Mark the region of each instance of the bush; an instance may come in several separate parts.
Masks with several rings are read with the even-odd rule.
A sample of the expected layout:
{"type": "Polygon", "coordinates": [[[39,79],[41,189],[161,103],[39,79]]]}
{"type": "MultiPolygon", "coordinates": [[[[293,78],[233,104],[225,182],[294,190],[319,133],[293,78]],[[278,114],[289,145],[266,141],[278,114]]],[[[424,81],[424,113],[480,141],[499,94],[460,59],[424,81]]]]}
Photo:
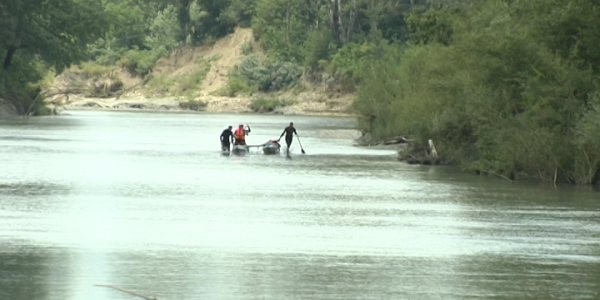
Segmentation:
{"type": "Polygon", "coordinates": [[[381,52],[388,52],[399,51],[400,45],[391,45],[386,41],[382,41],[380,45],[370,42],[365,42],[360,44],[352,43],[346,44],[333,55],[331,61],[327,66],[327,71],[340,86],[348,91],[354,91],[355,87],[359,84],[361,79],[364,75],[361,69],[363,65],[371,63],[381,59],[381,52]]]}
{"type": "Polygon", "coordinates": [[[334,40],[329,31],[319,30],[315,30],[310,32],[307,39],[305,43],[305,66],[310,69],[316,70],[322,67],[320,61],[324,60],[328,60],[332,52],[336,51],[336,45],[334,42],[334,40]]]}
{"type": "Polygon", "coordinates": [[[206,61],[202,61],[198,67],[195,71],[189,74],[179,76],[173,80],[177,90],[176,92],[179,94],[192,91],[195,89],[199,89],[199,87],[202,83],[211,67],[210,63],[206,61]]]}
{"type": "Polygon", "coordinates": [[[266,67],[261,64],[255,54],[251,54],[243,59],[237,69],[237,72],[242,76],[251,82],[256,83],[261,91],[265,91],[265,86],[270,80],[270,71],[266,67]]]}
{"type": "Polygon", "coordinates": [[[131,72],[144,76],[150,73],[155,65],[159,58],[169,53],[163,48],[161,48],[154,50],[141,50],[135,49],[127,51],[121,59],[120,64],[125,67],[131,72]]]}
{"type": "Polygon", "coordinates": [[[258,91],[258,86],[252,83],[248,80],[238,74],[230,74],[228,80],[227,84],[225,88],[218,92],[219,95],[223,95],[229,97],[234,97],[239,94],[252,95],[258,91]]]}
{"type": "Polygon", "coordinates": [[[42,90],[46,88],[48,83],[44,76],[48,74],[48,66],[36,57],[24,58],[16,55],[10,67],[6,70],[0,71],[0,97],[8,101],[16,107],[18,114],[43,115],[50,113],[44,101],[44,96],[42,90]]]}
{"type": "Polygon", "coordinates": [[[254,112],[271,112],[280,107],[284,107],[290,105],[292,105],[296,102],[292,100],[283,100],[275,98],[259,98],[252,101],[250,107],[254,112]]]}
{"type": "Polygon", "coordinates": [[[300,78],[302,74],[301,70],[295,64],[288,62],[277,62],[279,61],[271,62],[266,63],[267,68],[269,69],[271,74],[271,78],[270,85],[268,85],[268,90],[273,91],[278,91],[283,89],[297,82],[300,78]]]}
{"type": "Polygon", "coordinates": [[[274,91],[278,91],[285,88],[299,80],[302,74],[301,70],[294,63],[275,61],[267,61],[264,65],[260,63],[255,55],[251,54],[243,60],[238,68],[239,74],[244,77],[252,83],[258,86],[258,90],[265,92],[274,91]]]}
{"type": "MultiPolygon", "coordinates": [[[[511,179],[534,179],[547,182],[594,183],[600,175],[599,133],[598,76],[594,69],[600,62],[593,56],[582,56],[578,48],[579,42],[597,46],[599,40],[583,35],[564,56],[549,42],[572,35],[558,35],[553,31],[546,32],[540,28],[561,28],[564,24],[536,9],[528,10],[532,4],[548,7],[547,1],[535,0],[514,3],[509,9],[503,1],[491,1],[475,2],[469,13],[454,16],[458,30],[452,30],[452,39],[440,41],[420,36],[422,43],[410,46],[400,55],[383,46],[383,57],[373,56],[368,64],[349,65],[352,76],[360,78],[359,95],[354,107],[361,115],[360,128],[376,138],[387,138],[399,135],[408,135],[424,145],[428,139],[434,140],[442,159],[458,163],[466,170],[498,175],[511,179]]],[[[557,5],[551,10],[569,15],[577,21],[570,25],[584,32],[595,26],[600,26],[599,18],[583,17],[589,9],[583,1],[573,5],[558,1],[552,1],[557,5]],[[580,21],[597,24],[580,25],[580,21]]],[[[332,63],[341,71],[351,55],[341,55],[332,63]]],[[[560,48],[568,43],[559,43],[560,48]]]]}
{"type": "Polygon", "coordinates": [[[240,51],[241,49],[242,54],[246,56],[252,54],[254,50],[253,47],[252,42],[250,41],[248,41],[243,44],[242,45],[240,51]]]}
{"type": "Polygon", "coordinates": [[[146,77],[146,86],[150,92],[157,96],[167,95],[168,94],[178,96],[192,95],[195,92],[200,90],[200,86],[205,78],[210,68],[210,63],[205,60],[201,60],[196,63],[197,65],[193,72],[170,77],[163,75],[154,76],[151,74],[146,77]]]}
{"type": "Polygon", "coordinates": [[[199,100],[187,100],[189,101],[185,101],[179,102],[179,104],[180,108],[184,109],[197,111],[201,111],[205,110],[208,104],[207,102],[199,100]]]}
{"type": "Polygon", "coordinates": [[[243,28],[247,28],[251,26],[251,20],[255,13],[256,0],[231,0],[231,4],[227,8],[221,15],[221,19],[225,19],[228,20],[228,23],[233,23],[243,28]]]}
{"type": "Polygon", "coordinates": [[[95,64],[106,66],[113,66],[117,64],[123,55],[128,49],[124,47],[115,46],[116,38],[110,38],[106,39],[100,38],[95,42],[87,45],[88,59],[95,62],[95,64]]]}
{"type": "Polygon", "coordinates": [[[88,78],[95,77],[109,76],[115,69],[114,67],[110,67],[97,64],[93,62],[84,62],[79,65],[79,68],[84,75],[88,78]]]}

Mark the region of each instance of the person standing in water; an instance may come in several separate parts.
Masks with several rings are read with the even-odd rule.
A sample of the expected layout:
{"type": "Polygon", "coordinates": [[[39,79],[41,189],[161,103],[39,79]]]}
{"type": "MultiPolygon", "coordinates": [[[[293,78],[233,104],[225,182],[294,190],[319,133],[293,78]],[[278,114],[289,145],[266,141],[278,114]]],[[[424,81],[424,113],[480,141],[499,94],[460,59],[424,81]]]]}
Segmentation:
{"type": "Polygon", "coordinates": [[[297,136],[297,132],[292,121],[288,124],[290,125],[285,128],[277,141],[280,141],[281,137],[285,134],[286,135],[285,139],[287,146],[287,154],[289,157],[289,150],[293,140],[293,135],[296,134],[297,136]]]}
{"type": "Polygon", "coordinates": [[[235,132],[235,137],[234,135],[235,141],[234,145],[246,145],[245,137],[251,132],[250,126],[248,124],[247,126],[247,130],[245,129],[244,128],[243,124],[240,124],[238,128],[235,132]]]}
{"type": "Polygon", "coordinates": [[[220,137],[221,144],[223,152],[224,151],[230,152],[230,146],[233,142],[234,140],[233,135],[232,126],[228,126],[222,133],[220,137]]]}

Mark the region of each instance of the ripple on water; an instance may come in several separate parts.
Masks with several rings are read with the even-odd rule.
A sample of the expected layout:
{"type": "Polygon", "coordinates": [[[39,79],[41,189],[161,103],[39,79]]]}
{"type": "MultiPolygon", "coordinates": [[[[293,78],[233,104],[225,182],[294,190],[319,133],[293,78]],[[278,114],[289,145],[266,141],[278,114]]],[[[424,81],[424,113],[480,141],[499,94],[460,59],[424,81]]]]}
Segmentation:
{"type": "Polygon", "coordinates": [[[19,300],[84,299],[126,299],[126,295],[93,284],[112,284],[163,299],[491,299],[592,299],[600,293],[600,252],[600,205],[596,194],[582,190],[549,189],[466,175],[449,168],[434,168],[398,163],[394,151],[359,148],[338,129],[350,131],[355,123],[352,119],[294,116],[76,112],[69,118],[32,119],[14,124],[1,120],[0,127],[9,138],[0,140],[0,298],[19,300]],[[227,124],[252,123],[251,143],[259,143],[277,137],[292,117],[299,130],[306,155],[302,155],[295,141],[291,160],[281,156],[250,155],[225,157],[218,150],[218,136],[227,124]]]}

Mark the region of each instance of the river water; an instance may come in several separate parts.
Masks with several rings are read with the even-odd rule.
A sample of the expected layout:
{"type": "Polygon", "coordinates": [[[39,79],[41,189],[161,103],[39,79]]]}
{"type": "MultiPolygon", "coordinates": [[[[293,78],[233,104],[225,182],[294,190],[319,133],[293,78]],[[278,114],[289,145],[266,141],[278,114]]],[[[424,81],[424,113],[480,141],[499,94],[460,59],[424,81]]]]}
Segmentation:
{"type": "Polygon", "coordinates": [[[136,299],[131,294],[98,285],[110,285],[160,299],[275,299],[600,299],[600,194],[590,189],[521,184],[461,173],[449,167],[425,167],[398,163],[394,151],[356,148],[347,131],[355,126],[353,119],[328,117],[81,111],[71,111],[69,116],[0,120],[0,300],[73,300],[136,299]],[[250,144],[259,144],[278,136],[289,121],[295,121],[306,155],[302,155],[295,140],[291,159],[254,153],[243,156],[222,156],[219,150],[219,133],[228,125],[251,124],[250,144]]]}

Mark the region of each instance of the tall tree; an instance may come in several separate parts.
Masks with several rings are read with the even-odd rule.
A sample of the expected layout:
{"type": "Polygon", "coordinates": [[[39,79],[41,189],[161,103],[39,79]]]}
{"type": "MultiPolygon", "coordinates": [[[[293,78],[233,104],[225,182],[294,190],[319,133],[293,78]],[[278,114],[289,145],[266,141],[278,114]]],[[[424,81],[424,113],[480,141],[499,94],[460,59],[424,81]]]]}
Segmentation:
{"type": "Polygon", "coordinates": [[[13,58],[21,51],[40,56],[45,61],[59,70],[85,57],[85,52],[87,44],[99,38],[106,27],[104,9],[101,2],[92,0],[5,0],[0,3],[0,48],[5,51],[3,63],[3,69],[8,69],[11,65],[13,58]]]}

